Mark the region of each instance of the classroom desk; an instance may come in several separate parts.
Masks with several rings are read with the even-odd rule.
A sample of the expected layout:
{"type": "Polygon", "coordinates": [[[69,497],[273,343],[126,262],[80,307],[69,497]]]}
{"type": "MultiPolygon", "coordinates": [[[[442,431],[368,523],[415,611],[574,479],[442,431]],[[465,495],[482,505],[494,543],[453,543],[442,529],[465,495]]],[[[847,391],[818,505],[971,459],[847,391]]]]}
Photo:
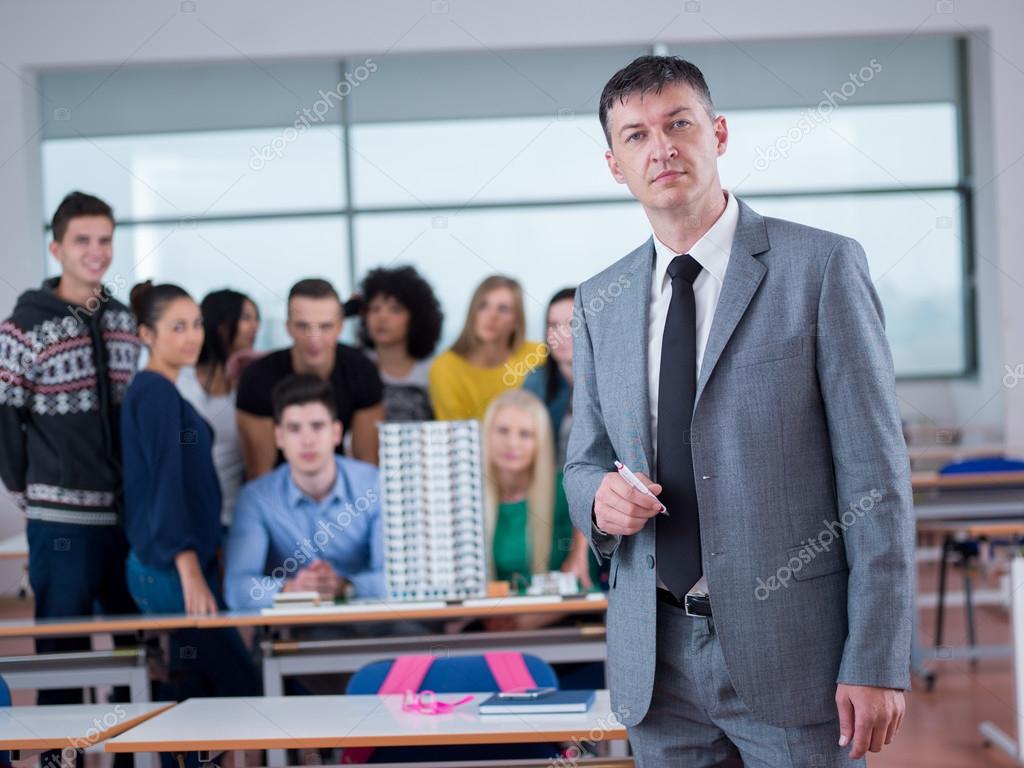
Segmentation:
{"type": "MultiPolygon", "coordinates": [[[[61,750],[69,747],[80,751],[113,737],[173,707],[171,702],[121,703],[6,707],[0,709],[0,750],[11,750],[13,760],[25,758],[19,752],[28,751],[61,750]]],[[[141,761],[137,755],[135,765],[156,763],[150,758],[141,761]]]]}
{"type": "Polygon", "coordinates": [[[417,607],[417,603],[375,603],[309,608],[287,608],[265,613],[257,611],[225,612],[214,616],[154,615],[76,617],[40,620],[29,618],[0,621],[0,638],[13,637],[76,636],[100,634],[143,632],[162,632],[183,628],[240,627],[246,626],[281,627],[342,624],[406,620],[444,620],[544,613],[569,614],[599,613],[607,610],[607,597],[600,593],[594,593],[585,598],[565,599],[550,598],[535,600],[512,597],[449,604],[442,607],[417,607]]]}
{"type": "MultiPolygon", "coordinates": [[[[993,539],[1017,542],[1024,540],[1024,520],[984,519],[956,521],[958,520],[919,520],[917,528],[919,533],[938,535],[942,537],[939,578],[939,596],[937,607],[934,648],[943,648],[942,637],[947,576],[950,556],[956,552],[958,539],[993,539]]],[[[971,581],[965,574],[964,585],[966,599],[965,606],[968,613],[968,652],[972,662],[984,655],[1007,655],[1010,651],[1009,646],[977,646],[974,631],[973,604],[971,594],[971,581]]],[[[947,648],[942,653],[947,654],[952,650],[947,648]]]]}
{"type": "MultiPolygon", "coordinates": [[[[943,536],[942,557],[940,564],[940,578],[944,577],[949,542],[960,534],[997,537],[1012,535],[1024,529],[1024,491],[1011,487],[1022,473],[996,473],[938,476],[934,473],[914,473],[914,512],[917,531],[921,533],[935,533],[943,536]]],[[[936,673],[924,667],[927,661],[965,658],[972,660],[1010,655],[1012,648],[1008,645],[969,645],[953,647],[942,645],[940,632],[936,647],[926,648],[920,643],[917,610],[915,612],[912,666],[915,674],[923,678],[928,690],[934,688],[936,673]]],[[[942,617],[937,614],[937,627],[941,627],[942,617]]],[[[943,612],[944,606],[940,600],[938,610],[943,612]]],[[[945,591],[942,585],[940,595],[945,591]]]]}
{"type": "Polygon", "coordinates": [[[1012,522],[1024,519],[1024,491],[997,487],[985,490],[975,488],[959,490],[936,490],[914,494],[914,510],[915,518],[919,524],[926,521],[945,521],[968,522],[974,520],[1006,520],[1012,522]]]}
{"type": "MultiPolygon", "coordinates": [[[[198,628],[257,626],[282,629],[298,626],[350,624],[405,620],[431,621],[531,614],[603,615],[607,608],[607,597],[599,592],[583,598],[494,598],[440,606],[393,603],[279,609],[265,612],[230,612],[208,618],[181,615],[102,617],[58,620],[23,619],[0,622],[0,637],[79,635],[132,632],[164,632],[187,627],[198,628]]],[[[551,663],[574,661],[605,661],[605,641],[603,623],[597,627],[552,627],[527,632],[435,634],[412,637],[388,637],[369,640],[289,641],[264,643],[262,665],[265,693],[272,695],[283,693],[283,677],[296,674],[351,672],[372,661],[443,647],[445,655],[480,653],[491,650],[514,650],[532,653],[551,663]]],[[[88,651],[72,654],[44,654],[15,659],[0,659],[0,674],[18,673],[18,687],[52,687],[73,677],[75,685],[87,687],[109,683],[112,675],[129,675],[133,701],[147,701],[146,666],[129,662],[126,651],[88,651]]]]}
{"type": "Polygon", "coordinates": [[[149,701],[149,678],[145,647],[107,650],[92,650],[0,657],[0,675],[11,689],[25,689],[46,690],[93,687],[100,685],[123,685],[128,687],[132,701],[138,703],[149,701]]]}
{"type": "Polygon", "coordinates": [[[944,535],[961,534],[969,538],[995,538],[1024,536],[1024,520],[988,519],[966,520],[926,520],[918,521],[917,529],[919,533],[939,534],[944,535]]]}
{"type": "MultiPolygon", "coordinates": [[[[474,694],[476,699],[448,715],[434,716],[403,712],[401,695],[367,696],[324,696],[191,699],[106,742],[105,751],[116,753],[150,752],[155,751],[177,753],[259,749],[275,750],[313,748],[447,745],[625,740],[628,733],[611,711],[608,691],[598,691],[594,706],[585,714],[479,716],[478,703],[491,694],[474,694]]],[[[441,700],[456,701],[462,694],[443,694],[441,700]]]]}
{"type": "Polygon", "coordinates": [[[973,489],[1024,488],[1024,471],[965,473],[942,475],[934,471],[911,472],[912,486],[915,493],[925,491],[940,490],[973,489]]]}

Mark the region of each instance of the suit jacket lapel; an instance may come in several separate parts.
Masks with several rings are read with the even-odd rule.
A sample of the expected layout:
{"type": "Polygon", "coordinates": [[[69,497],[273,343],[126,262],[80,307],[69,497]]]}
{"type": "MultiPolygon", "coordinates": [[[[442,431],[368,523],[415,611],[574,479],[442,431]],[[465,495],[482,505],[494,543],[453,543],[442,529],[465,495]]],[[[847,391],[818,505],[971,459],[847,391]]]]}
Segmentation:
{"type": "Polygon", "coordinates": [[[652,436],[650,430],[648,376],[648,328],[651,285],[654,266],[654,242],[651,238],[635,251],[633,262],[628,272],[628,278],[638,290],[636,301],[621,302],[623,311],[619,319],[620,327],[611,331],[625,344],[638,344],[638,354],[634,357],[635,365],[625,366],[624,373],[626,378],[623,391],[629,400],[630,409],[640,440],[646,467],[631,467],[631,469],[651,475],[653,464],[652,436]]]}
{"type": "Polygon", "coordinates": [[[738,223],[720,296],[702,361],[698,382],[695,403],[699,401],[709,379],[724,349],[763,279],[767,268],[753,256],[765,252],[770,247],[763,218],[748,207],[742,200],[737,200],[740,206],[738,223]]]}

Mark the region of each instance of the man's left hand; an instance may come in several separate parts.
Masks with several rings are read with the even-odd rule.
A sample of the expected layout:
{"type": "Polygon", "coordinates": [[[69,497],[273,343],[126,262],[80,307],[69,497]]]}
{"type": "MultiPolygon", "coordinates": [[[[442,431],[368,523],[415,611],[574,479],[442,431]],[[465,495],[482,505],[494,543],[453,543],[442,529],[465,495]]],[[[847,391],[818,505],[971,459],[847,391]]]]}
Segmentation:
{"type": "Polygon", "coordinates": [[[876,753],[891,742],[901,724],[905,711],[905,699],[902,690],[866,686],[839,684],[835,695],[840,724],[839,746],[852,745],[849,753],[850,759],[860,759],[868,751],[876,753]]]}

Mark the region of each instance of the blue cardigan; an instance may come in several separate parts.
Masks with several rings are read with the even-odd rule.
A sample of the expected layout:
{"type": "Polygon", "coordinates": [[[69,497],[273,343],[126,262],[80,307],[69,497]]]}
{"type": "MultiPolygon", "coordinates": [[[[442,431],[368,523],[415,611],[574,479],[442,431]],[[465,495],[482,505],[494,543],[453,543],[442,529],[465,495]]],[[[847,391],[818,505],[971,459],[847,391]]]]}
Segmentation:
{"type": "Polygon", "coordinates": [[[150,371],[138,372],[125,393],[121,414],[124,497],[124,528],[131,548],[142,564],[155,568],[173,568],[175,555],[184,550],[194,550],[202,568],[213,562],[220,535],[221,492],[212,457],[213,430],[189,402],[182,398],[174,384],[164,376],[150,371]]]}

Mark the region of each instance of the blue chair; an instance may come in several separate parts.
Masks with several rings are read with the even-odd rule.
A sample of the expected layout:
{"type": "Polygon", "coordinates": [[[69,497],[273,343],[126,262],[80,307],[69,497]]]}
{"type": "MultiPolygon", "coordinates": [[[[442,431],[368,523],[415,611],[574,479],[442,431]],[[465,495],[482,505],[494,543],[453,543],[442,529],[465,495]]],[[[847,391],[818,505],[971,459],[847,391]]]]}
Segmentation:
{"type": "MultiPolygon", "coordinates": [[[[941,552],[935,638],[935,647],[941,647],[943,633],[947,570],[950,556],[954,555],[959,558],[953,565],[962,569],[963,577],[968,637],[969,646],[973,647],[976,643],[976,633],[972,589],[973,584],[970,572],[974,561],[979,556],[981,539],[977,538],[957,538],[951,533],[947,533],[944,538],[941,552]]],[[[937,474],[941,476],[950,476],[972,474],[983,474],[1024,471],[1024,460],[1012,459],[1000,456],[989,456],[956,461],[942,467],[937,474]]],[[[971,658],[972,665],[976,663],[976,659],[971,658]]]]}
{"type": "MultiPolygon", "coordinates": [[[[386,747],[375,749],[369,763],[445,761],[464,761],[535,759],[547,759],[557,756],[558,745],[552,744],[518,744],[496,745],[474,746],[475,745],[424,748],[386,747]]],[[[483,656],[442,657],[436,658],[420,685],[420,690],[431,690],[436,693],[477,692],[497,692],[499,688],[483,656]]],[[[377,693],[392,666],[392,659],[368,664],[356,672],[347,684],[346,695],[367,695],[377,693]]],[[[551,666],[544,660],[530,654],[522,654],[526,666],[538,687],[558,687],[558,678],[551,666]]]]}
{"type": "MultiPolygon", "coordinates": [[[[5,681],[0,676],[0,707],[10,707],[12,702],[9,688],[5,681]]],[[[0,751],[0,766],[11,766],[11,756],[9,751],[0,751]]]]}
{"type": "MultiPolygon", "coordinates": [[[[482,654],[473,656],[441,657],[435,659],[421,685],[420,690],[432,690],[438,693],[449,693],[469,691],[498,691],[497,685],[482,654]]],[[[378,691],[393,664],[392,659],[368,664],[356,672],[347,684],[346,693],[352,695],[373,694],[378,691]]],[[[524,654],[523,658],[530,673],[539,687],[558,687],[558,679],[552,667],[545,661],[533,655],[524,654]]]]}
{"type": "Polygon", "coordinates": [[[952,462],[939,469],[939,475],[974,474],[987,473],[1024,471],[1024,460],[1013,459],[997,456],[992,457],[982,457],[952,462]]]}

